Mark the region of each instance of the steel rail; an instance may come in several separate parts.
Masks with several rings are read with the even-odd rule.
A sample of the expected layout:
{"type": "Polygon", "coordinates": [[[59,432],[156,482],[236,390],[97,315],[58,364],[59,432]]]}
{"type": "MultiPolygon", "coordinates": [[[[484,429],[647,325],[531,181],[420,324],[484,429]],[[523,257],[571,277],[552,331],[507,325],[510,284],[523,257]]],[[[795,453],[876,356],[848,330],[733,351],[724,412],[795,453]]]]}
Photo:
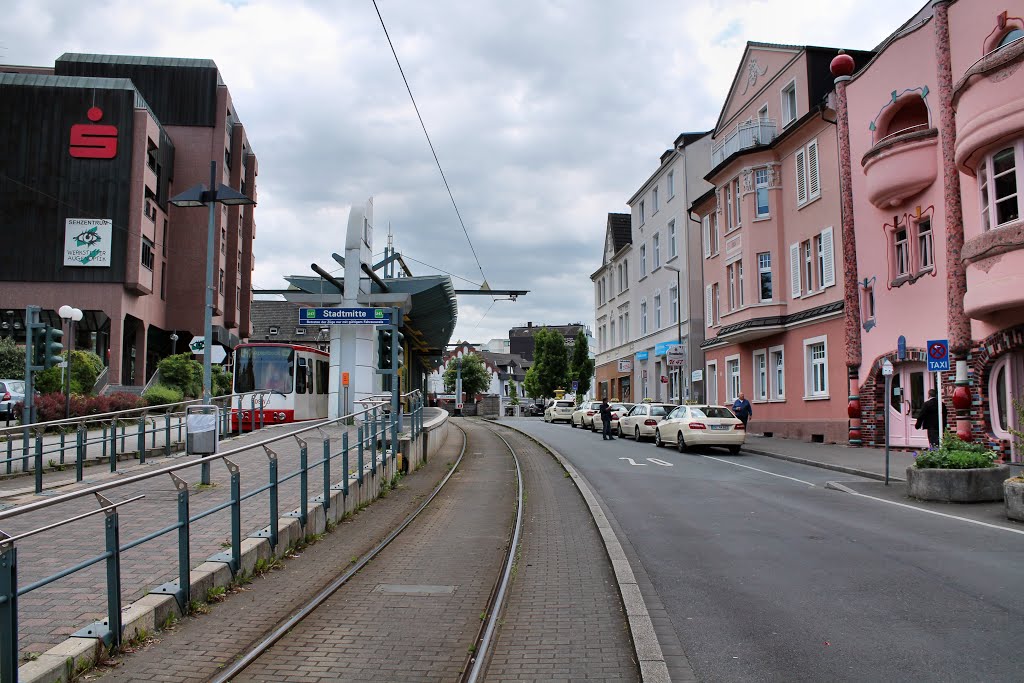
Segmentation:
{"type": "Polygon", "coordinates": [[[468,441],[465,430],[459,427],[463,434],[463,442],[461,451],[455,463],[434,490],[417,509],[413,512],[375,547],[356,562],[353,566],[323,589],[308,602],[280,624],[257,644],[214,679],[214,683],[226,683],[256,661],[279,640],[319,607],[382,551],[423,512],[456,472],[464,457],[468,441]]]}

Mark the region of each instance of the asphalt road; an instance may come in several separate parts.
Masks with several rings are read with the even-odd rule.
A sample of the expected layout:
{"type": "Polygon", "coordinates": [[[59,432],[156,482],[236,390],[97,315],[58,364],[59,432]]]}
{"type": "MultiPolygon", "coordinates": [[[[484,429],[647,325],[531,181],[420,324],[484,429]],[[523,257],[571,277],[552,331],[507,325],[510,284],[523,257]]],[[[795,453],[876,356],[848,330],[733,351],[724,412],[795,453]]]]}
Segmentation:
{"type": "Polygon", "coordinates": [[[709,450],[698,456],[627,440],[603,441],[599,435],[536,419],[506,420],[559,450],[580,470],[613,516],[650,581],[654,596],[667,610],[675,634],[659,632],[659,640],[677,639],[700,681],[1024,681],[1020,626],[1024,621],[1024,534],[991,528],[878,502],[823,487],[827,481],[857,481],[857,477],[771,458],[709,450]]]}

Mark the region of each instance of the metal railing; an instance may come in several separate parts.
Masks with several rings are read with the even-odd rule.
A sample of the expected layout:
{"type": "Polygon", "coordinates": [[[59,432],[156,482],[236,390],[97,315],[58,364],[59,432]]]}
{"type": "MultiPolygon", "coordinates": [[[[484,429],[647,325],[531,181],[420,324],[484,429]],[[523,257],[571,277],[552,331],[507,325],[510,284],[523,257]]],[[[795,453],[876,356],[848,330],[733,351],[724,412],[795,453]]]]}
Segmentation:
{"type": "MultiPolygon", "coordinates": [[[[77,481],[82,481],[84,468],[89,460],[89,446],[99,446],[100,454],[91,460],[109,462],[110,472],[117,471],[118,455],[128,452],[129,439],[134,440],[134,455],[143,464],[148,456],[156,451],[169,456],[172,449],[172,436],[176,430],[176,444],[181,445],[186,407],[203,404],[202,398],[173,404],[137,408],[86,416],[0,428],[0,471],[10,475],[16,472],[15,465],[19,463],[21,472],[33,472],[35,481],[34,492],[42,493],[45,466],[58,470],[74,464],[77,481]],[[157,446],[158,434],[163,434],[163,445],[157,446]]],[[[249,397],[254,420],[248,422],[251,431],[256,430],[257,396],[260,402],[258,428],[265,427],[262,396],[272,392],[258,391],[212,398],[212,403],[217,406],[221,435],[232,432],[232,410],[244,411],[243,398],[249,397]]],[[[244,432],[246,423],[238,420],[239,433],[244,432]]]]}
{"type": "Polygon", "coordinates": [[[712,167],[717,166],[733,154],[747,148],[770,143],[777,135],[777,123],[773,120],[758,118],[758,119],[738,124],[721,142],[713,146],[712,153],[712,167]]]}
{"type": "MultiPolygon", "coordinates": [[[[101,507],[15,535],[0,530],[0,681],[17,681],[18,656],[18,598],[102,562],[106,568],[106,619],[78,631],[74,635],[100,638],[109,647],[120,646],[122,634],[122,605],[121,556],[125,552],[173,532],[177,532],[177,582],[164,583],[152,592],[174,596],[182,612],[187,612],[190,601],[190,527],[194,523],[226,510],[230,513],[230,542],[225,551],[209,558],[226,564],[234,576],[241,568],[242,525],[255,520],[242,520],[242,502],[267,494],[269,515],[254,528],[263,528],[250,536],[265,537],[274,549],[278,546],[279,488],[295,478],[299,485],[299,506],[294,515],[305,528],[310,502],[329,510],[333,491],[347,498],[353,456],[356,464],[356,482],[361,486],[366,475],[374,479],[387,473],[387,464],[396,465],[401,414],[387,415],[385,402],[373,397],[360,401],[365,407],[349,415],[323,421],[295,431],[151,471],[93,485],[82,490],[40,499],[18,507],[0,511],[0,522],[94,495],[101,507]],[[101,513],[104,517],[104,551],[22,587],[18,584],[16,542],[101,513]],[[124,544],[120,541],[119,508],[145,498],[145,493],[114,502],[104,492],[166,475],[173,480],[177,511],[176,520],[124,544]],[[191,513],[189,505],[190,493],[188,484],[178,473],[191,467],[204,466],[222,460],[230,475],[230,498],[200,513],[191,513]],[[267,482],[243,494],[240,467],[230,458],[260,448],[267,455],[267,482]],[[283,474],[278,471],[279,458],[272,445],[294,438],[299,447],[299,468],[283,474]],[[310,477],[318,467],[322,473],[322,495],[310,499],[310,477]],[[310,461],[309,446],[311,432],[318,432],[323,454],[310,461]],[[334,426],[343,427],[340,449],[332,448],[332,438],[322,430],[334,426]],[[332,465],[340,459],[341,482],[333,484],[332,465]],[[350,443],[351,423],[356,422],[355,443],[350,443]]],[[[409,406],[410,437],[416,439],[423,430],[423,396],[418,390],[403,395],[401,405],[409,406]]]]}

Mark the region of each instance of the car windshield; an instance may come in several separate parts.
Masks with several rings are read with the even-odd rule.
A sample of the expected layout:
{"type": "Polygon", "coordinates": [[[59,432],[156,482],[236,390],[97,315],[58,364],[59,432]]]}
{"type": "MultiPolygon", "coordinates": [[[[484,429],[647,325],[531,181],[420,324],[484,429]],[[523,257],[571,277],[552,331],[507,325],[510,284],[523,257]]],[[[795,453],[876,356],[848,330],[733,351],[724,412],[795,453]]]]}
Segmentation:
{"type": "Polygon", "coordinates": [[[630,406],[623,404],[612,404],[610,407],[611,410],[617,412],[621,412],[625,413],[629,410],[630,406]]]}
{"type": "Polygon", "coordinates": [[[733,418],[735,417],[731,411],[727,408],[718,406],[703,406],[691,408],[691,413],[693,417],[700,418],[733,418]]]}
{"type": "Polygon", "coordinates": [[[23,394],[25,390],[25,386],[24,382],[18,381],[6,382],[7,390],[13,393],[21,393],[23,394]]]}
{"type": "Polygon", "coordinates": [[[667,415],[672,406],[664,406],[656,405],[651,407],[650,416],[663,416],[667,415]]]}

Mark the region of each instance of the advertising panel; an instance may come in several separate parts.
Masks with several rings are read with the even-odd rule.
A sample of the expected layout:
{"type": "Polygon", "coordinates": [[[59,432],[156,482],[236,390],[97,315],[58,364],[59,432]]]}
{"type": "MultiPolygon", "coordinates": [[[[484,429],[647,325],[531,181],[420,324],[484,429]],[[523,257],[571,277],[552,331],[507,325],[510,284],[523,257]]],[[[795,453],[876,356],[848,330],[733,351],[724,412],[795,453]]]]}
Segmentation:
{"type": "Polygon", "coordinates": [[[67,218],[65,226],[64,259],[63,264],[67,266],[94,267],[109,267],[111,263],[112,231],[112,219],[67,218]]]}

